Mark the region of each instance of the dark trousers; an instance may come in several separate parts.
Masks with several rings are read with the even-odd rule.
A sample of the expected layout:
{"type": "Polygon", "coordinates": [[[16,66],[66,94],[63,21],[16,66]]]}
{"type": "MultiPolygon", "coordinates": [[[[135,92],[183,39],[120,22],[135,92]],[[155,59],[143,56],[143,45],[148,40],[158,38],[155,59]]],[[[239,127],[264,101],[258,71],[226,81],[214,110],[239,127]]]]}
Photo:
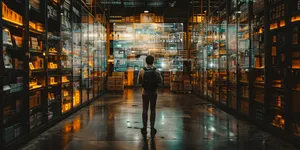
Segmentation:
{"type": "Polygon", "coordinates": [[[143,120],[143,125],[145,129],[147,126],[148,116],[148,112],[149,104],[150,102],[150,108],[151,112],[150,119],[151,127],[154,127],[155,124],[156,110],[157,93],[156,92],[150,93],[145,92],[142,96],[143,100],[143,112],[142,116],[143,120]]]}

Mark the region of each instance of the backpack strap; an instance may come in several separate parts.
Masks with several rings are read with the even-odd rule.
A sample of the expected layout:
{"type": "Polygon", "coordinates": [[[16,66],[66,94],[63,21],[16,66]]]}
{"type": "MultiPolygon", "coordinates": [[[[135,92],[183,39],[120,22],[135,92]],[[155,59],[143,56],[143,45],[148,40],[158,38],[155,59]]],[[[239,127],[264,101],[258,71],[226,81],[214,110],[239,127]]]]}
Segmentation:
{"type": "Polygon", "coordinates": [[[143,70],[148,71],[146,70],[151,70],[156,71],[156,68],[154,67],[151,69],[145,68],[147,67],[143,67],[143,70]]]}

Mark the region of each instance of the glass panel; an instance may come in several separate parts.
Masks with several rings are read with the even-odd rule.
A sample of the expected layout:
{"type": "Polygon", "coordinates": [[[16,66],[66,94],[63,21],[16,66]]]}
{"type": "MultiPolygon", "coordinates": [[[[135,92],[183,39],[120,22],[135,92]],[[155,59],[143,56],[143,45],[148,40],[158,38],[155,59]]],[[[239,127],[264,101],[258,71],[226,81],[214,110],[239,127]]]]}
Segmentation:
{"type": "Polygon", "coordinates": [[[242,2],[240,6],[241,13],[238,18],[238,52],[239,76],[240,74],[239,80],[239,84],[240,108],[241,113],[243,113],[247,115],[249,115],[249,81],[250,53],[250,46],[249,17],[248,19],[249,13],[248,2],[242,2]]]}
{"type": "Polygon", "coordinates": [[[227,74],[227,35],[227,26],[226,13],[226,9],[225,9],[221,11],[220,12],[220,31],[219,37],[220,35],[219,46],[219,72],[220,98],[220,103],[227,105],[227,79],[228,81],[227,74]]]}
{"type": "Polygon", "coordinates": [[[62,112],[64,113],[71,110],[73,106],[73,93],[72,78],[73,80],[72,71],[72,66],[73,62],[72,57],[72,42],[73,42],[72,38],[71,17],[70,4],[70,0],[65,0],[62,8],[63,14],[61,16],[61,64],[62,75],[61,77],[62,91],[61,95],[62,99],[62,112]]]}
{"type": "Polygon", "coordinates": [[[237,84],[237,34],[236,15],[235,13],[231,15],[230,18],[228,26],[228,57],[229,63],[228,61],[229,71],[229,76],[228,103],[229,107],[236,109],[237,99],[237,86],[236,88],[237,84]]]}
{"type": "Polygon", "coordinates": [[[257,1],[253,1],[253,13],[252,28],[251,26],[252,32],[252,40],[251,45],[252,43],[251,60],[251,66],[252,70],[251,74],[253,81],[251,86],[253,90],[252,89],[251,95],[253,95],[250,100],[253,100],[251,104],[251,116],[256,119],[261,121],[264,120],[264,105],[263,107],[265,96],[265,85],[265,76],[264,72],[265,66],[265,56],[264,35],[264,2],[263,0],[259,0],[257,1]]]}
{"type": "MultiPolygon", "coordinates": [[[[47,85],[46,71],[47,67],[46,60],[46,39],[45,24],[46,18],[40,16],[45,16],[46,12],[38,5],[32,4],[24,7],[29,7],[29,13],[28,11],[29,18],[26,19],[29,19],[29,37],[24,38],[29,46],[29,55],[26,54],[25,59],[28,55],[29,57],[29,103],[28,101],[29,107],[29,127],[31,131],[39,127],[43,124],[46,123],[47,113],[44,108],[47,107],[43,101],[46,99],[47,94],[45,89],[47,85]]],[[[14,10],[21,9],[19,8],[15,8],[15,6],[7,6],[14,10]]],[[[42,6],[46,4],[42,1],[40,4],[42,6]]],[[[14,19],[16,17],[9,17],[10,19],[14,19]]],[[[23,20],[24,20],[25,17],[24,15],[23,20]]],[[[8,5],[12,3],[10,3],[10,1],[8,5]]],[[[12,2],[16,5],[16,3],[12,2]]],[[[23,79],[26,80],[28,79],[23,79]]]]}
{"type": "Polygon", "coordinates": [[[101,68],[100,81],[101,84],[100,89],[101,92],[104,92],[105,88],[104,89],[104,84],[106,80],[106,30],[104,26],[102,24],[101,27],[101,33],[102,37],[101,35],[100,51],[100,56],[101,60],[100,64],[101,68]]]}
{"type": "Polygon", "coordinates": [[[92,15],[89,15],[89,22],[88,26],[89,30],[88,35],[88,50],[89,48],[88,55],[88,59],[89,57],[88,64],[88,72],[89,80],[88,78],[89,84],[88,89],[89,96],[89,100],[92,100],[94,98],[93,89],[94,84],[93,83],[94,77],[93,79],[94,69],[94,65],[95,49],[94,40],[96,36],[98,36],[97,32],[95,32],[94,25],[95,20],[92,15]]]}
{"type": "Polygon", "coordinates": [[[82,95],[82,103],[86,103],[88,100],[88,91],[89,81],[88,74],[89,76],[88,54],[89,37],[88,36],[89,30],[88,21],[89,21],[88,17],[89,15],[87,11],[83,7],[81,10],[81,28],[82,32],[81,37],[81,50],[82,48],[81,57],[81,64],[82,70],[81,75],[82,79],[81,83],[82,95]]]}
{"type": "Polygon", "coordinates": [[[80,17],[81,8],[79,4],[75,2],[75,6],[73,8],[73,16],[72,20],[73,26],[73,67],[73,107],[76,107],[80,105],[81,103],[81,60],[81,31],[82,33],[81,26],[81,15],[80,17]]]}
{"type": "MultiPolygon", "coordinates": [[[[253,73],[255,81],[253,83],[254,88],[253,89],[253,96],[254,94],[253,100],[262,104],[264,103],[264,99],[265,77],[264,73],[265,63],[265,56],[264,35],[263,30],[264,26],[264,11],[260,11],[263,7],[263,2],[258,1],[253,3],[253,7],[254,17],[252,24],[253,24],[253,37],[252,35],[253,40],[252,41],[253,45],[253,50],[251,58],[252,65],[251,66],[253,69],[253,73]]],[[[263,118],[257,118],[261,120],[263,118]]]]}
{"type": "Polygon", "coordinates": [[[100,60],[101,62],[100,54],[101,50],[100,52],[101,36],[101,32],[100,25],[97,21],[95,24],[94,22],[94,33],[96,33],[97,34],[94,39],[94,44],[95,50],[93,54],[94,63],[93,80],[93,87],[94,97],[99,95],[100,89],[100,60]]]}
{"type": "Polygon", "coordinates": [[[206,35],[207,45],[206,44],[208,58],[208,62],[207,77],[207,91],[208,97],[209,99],[213,99],[213,70],[214,66],[213,61],[214,54],[213,43],[214,32],[213,31],[213,26],[211,21],[209,18],[209,23],[207,27],[206,35]]]}
{"type": "Polygon", "coordinates": [[[61,67],[60,62],[60,55],[59,57],[60,51],[60,20],[59,22],[60,17],[56,15],[58,14],[57,13],[60,9],[57,5],[53,5],[53,3],[49,3],[48,5],[48,9],[52,11],[53,13],[48,14],[48,23],[52,25],[50,27],[48,24],[48,35],[47,39],[48,51],[48,59],[47,63],[48,69],[48,90],[47,94],[48,106],[48,120],[50,121],[53,119],[58,118],[61,113],[61,103],[59,102],[61,93],[60,87],[61,85],[61,78],[60,71],[61,67]]]}

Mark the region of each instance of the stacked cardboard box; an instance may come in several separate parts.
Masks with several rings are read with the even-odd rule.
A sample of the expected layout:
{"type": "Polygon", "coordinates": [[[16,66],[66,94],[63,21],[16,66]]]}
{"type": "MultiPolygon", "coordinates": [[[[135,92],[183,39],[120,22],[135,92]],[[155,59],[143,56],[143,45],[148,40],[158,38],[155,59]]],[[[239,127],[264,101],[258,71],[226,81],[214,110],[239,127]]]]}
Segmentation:
{"type": "Polygon", "coordinates": [[[164,87],[169,87],[170,85],[170,72],[162,72],[163,76],[163,81],[164,87]]]}
{"type": "Polygon", "coordinates": [[[184,80],[184,90],[187,91],[192,91],[192,83],[191,85],[190,80],[184,80]]]}
{"type": "Polygon", "coordinates": [[[181,72],[175,72],[177,73],[172,73],[171,78],[172,82],[171,80],[170,90],[173,91],[182,91],[183,89],[183,73],[181,72]]]}
{"type": "Polygon", "coordinates": [[[124,89],[124,73],[122,72],[113,72],[113,76],[108,77],[107,87],[108,91],[123,91],[124,89]]]}
{"type": "Polygon", "coordinates": [[[182,82],[171,82],[170,90],[173,91],[182,91],[183,90],[183,86],[182,82]]]}

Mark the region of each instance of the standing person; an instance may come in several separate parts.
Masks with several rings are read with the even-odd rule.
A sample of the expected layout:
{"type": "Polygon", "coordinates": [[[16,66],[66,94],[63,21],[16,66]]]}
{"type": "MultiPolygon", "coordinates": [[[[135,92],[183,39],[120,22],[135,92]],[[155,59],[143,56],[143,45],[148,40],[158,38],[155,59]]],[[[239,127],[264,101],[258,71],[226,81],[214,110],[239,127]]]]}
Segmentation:
{"type": "Polygon", "coordinates": [[[143,127],[141,130],[142,134],[147,134],[148,109],[149,105],[150,102],[150,108],[151,112],[150,119],[151,131],[151,135],[155,135],[157,131],[154,127],[155,123],[156,107],[157,96],[157,92],[158,84],[162,83],[162,78],[160,73],[153,65],[154,61],[154,57],[150,55],[146,57],[146,67],[145,67],[139,71],[138,78],[138,84],[142,84],[143,90],[142,98],[143,100],[143,111],[142,115],[143,121],[143,127]]]}

